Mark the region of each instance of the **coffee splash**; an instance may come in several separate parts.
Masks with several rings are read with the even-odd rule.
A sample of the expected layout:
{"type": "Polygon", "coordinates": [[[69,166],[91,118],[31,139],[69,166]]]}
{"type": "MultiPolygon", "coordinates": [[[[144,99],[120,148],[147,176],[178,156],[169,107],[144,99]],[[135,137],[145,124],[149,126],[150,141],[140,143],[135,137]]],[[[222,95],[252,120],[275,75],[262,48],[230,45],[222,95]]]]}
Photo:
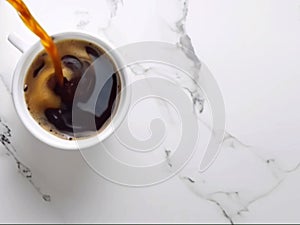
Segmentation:
{"type": "Polygon", "coordinates": [[[47,52],[50,56],[55,69],[55,73],[58,84],[62,86],[64,78],[63,77],[62,68],[60,59],[57,48],[52,39],[46,32],[39,24],[31,14],[24,2],[21,0],[7,0],[17,11],[20,17],[26,26],[41,39],[41,42],[47,52]]]}

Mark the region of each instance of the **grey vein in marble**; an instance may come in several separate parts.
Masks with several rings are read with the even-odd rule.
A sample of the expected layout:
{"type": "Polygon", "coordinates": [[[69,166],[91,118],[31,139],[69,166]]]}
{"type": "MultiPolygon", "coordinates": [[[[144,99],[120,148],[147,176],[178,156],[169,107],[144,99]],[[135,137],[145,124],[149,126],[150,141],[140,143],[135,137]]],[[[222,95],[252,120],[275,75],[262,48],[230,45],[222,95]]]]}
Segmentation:
{"type": "Polygon", "coordinates": [[[171,168],[173,166],[171,161],[170,158],[171,150],[165,149],[165,154],[166,154],[165,158],[166,156],[166,161],[169,167],[171,168]]]}
{"type": "Polygon", "coordinates": [[[111,16],[110,14],[111,18],[115,16],[116,16],[117,11],[118,9],[118,5],[121,4],[123,5],[123,0],[107,0],[107,1],[110,6],[111,16]]]}
{"type": "Polygon", "coordinates": [[[80,20],[77,24],[77,26],[76,24],[77,29],[83,29],[81,30],[85,29],[85,27],[91,22],[88,20],[80,20]]]}
{"type": "Polygon", "coordinates": [[[198,78],[200,71],[201,67],[201,63],[200,60],[196,54],[193,46],[191,38],[189,36],[186,31],[185,25],[188,13],[188,0],[184,0],[182,3],[182,14],[181,18],[177,21],[175,23],[175,27],[178,28],[174,31],[179,34],[179,40],[177,44],[177,45],[186,56],[189,59],[193,62],[193,69],[192,67],[193,75],[193,83],[194,81],[193,87],[190,87],[186,90],[188,90],[190,94],[194,104],[194,107],[198,113],[202,113],[204,109],[204,99],[197,85],[198,78]]]}
{"type": "MultiPolygon", "coordinates": [[[[245,144],[228,132],[225,132],[225,136],[223,142],[223,147],[227,146],[238,151],[245,149],[255,156],[259,160],[263,163],[266,164],[276,180],[267,191],[263,191],[250,199],[243,199],[240,195],[239,191],[227,191],[221,190],[213,191],[214,187],[207,193],[200,188],[206,184],[206,181],[201,178],[202,174],[197,174],[197,178],[193,178],[190,176],[179,176],[188,185],[194,187],[193,191],[196,195],[205,200],[214,203],[221,211],[225,219],[233,225],[235,216],[241,216],[242,212],[249,212],[249,206],[255,202],[267,196],[280,186],[280,185],[289,174],[295,171],[300,167],[300,163],[292,169],[288,170],[281,168],[274,158],[265,159],[254,151],[250,145],[245,144]],[[232,211],[232,205],[225,204],[229,202],[233,203],[237,209],[232,211]]],[[[201,63],[195,52],[191,39],[186,32],[185,25],[188,13],[188,1],[186,0],[182,2],[182,16],[176,23],[176,31],[180,36],[177,44],[189,60],[190,59],[193,63],[194,78],[197,83],[199,72],[201,68],[201,63]]],[[[203,110],[204,101],[197,89],[198,88],[192,89],[189,87],[184,89],[189,92],[193,100],[194,107],[198,104],[198,111],[200,114],[203,110]]]]}
{"type": "MultiPolygon", "coordinates": [[[[105,35],[107,31],[110,27],[112,22],[112,20],[117,14],[117,10],[118,12],[119,5],[123,5],[123,0],[107,0],[107,3],[110,7],[110,17],[108,22],[106,26],[98,29],[99,33],[103,32],[105,35]]],[[[107,34],[106,37],[106,39],[107,37],[109,41],[110,40],[107,34]]]]}
{"type": "Polygon", "coordinates": [[[251,198],[247,199],[250,193],[245,193],[247,194],[241,197],[241,191],[229,191],[223,190],[217,187],[210,186],[207,192],[203,186],[208,185],[206,180],[201,176],[205,174],[200,172],[196,175],[198,178],[193,178],[189,176],[179,176],[188,185],[197,196],[204,200],[209,201],[215,204],[219,208],[226,219],[232,224],[234,223],[234,219],[246,212],[250,212],[249,207],[255,202],[261,199],[266,197],[279,187],[290,173],[294,172],[300,168],[300,161],[293,169],[285,169],[280,166],[274,158],[266,159],[255,152],[255,149],[252,147],[243,143],[234,136],[228,133],[223,143],[224,145],[233,149],[237,151],[241,151],[245,150],[250,152],[252,154],[262,163],[266,165],[276,181],[266,190],[262,190],[260,193],[254,194],[251,198]]]}
{"type": "Polygon", "coordinates": [[[51,196],[48,194],[43,193],[38,186],[34,183],[32,179],[33,175],[30,169],[30,168],[20,161],[17,155],[15,147],[12,144],[10,139],[12,136],[11,130],[7,124],[3,122],[3,121],[0,117],[0,134],[1,142],[4,147],[7,150],[6,154],[12,157],[16,164],[19,172],[22,176],[28,180],[28,181],[41,196],[44,201],[49,202],[51,201],[51,196]]]}
{"type": "MultiPolygon", "coordinates": [[[[199,194],[198,195],[198,196],[208,201],[213,203],[219,208],[220,208],[221,211],[225,218],[232,224],[234,224],[232,219],[231,217],[226,210],[222,205],[221,203],[211,197],[207,197],[203,195],[199,194]]],[[[181,179],[186,180],[190,183],[193,184],[197,183],[196,182],[193,178],[186,176],[182,177],[181,178],[181,179]]],[[[227,195],[229,195],[232,193],[221,192],[227,195]]],[[[238,195],[237,191],[236,193],[235,191],[234,193],[238,195]]]]}
{"type": "Polygon", "coordinates": [[[80,30],[85,30],[88,24],[90,24],[90,15],[88,11],[82,10],[75,10],[74,13],[75,17],[79,19],[79,20],[76,25],[76,28],[80,30]]]}

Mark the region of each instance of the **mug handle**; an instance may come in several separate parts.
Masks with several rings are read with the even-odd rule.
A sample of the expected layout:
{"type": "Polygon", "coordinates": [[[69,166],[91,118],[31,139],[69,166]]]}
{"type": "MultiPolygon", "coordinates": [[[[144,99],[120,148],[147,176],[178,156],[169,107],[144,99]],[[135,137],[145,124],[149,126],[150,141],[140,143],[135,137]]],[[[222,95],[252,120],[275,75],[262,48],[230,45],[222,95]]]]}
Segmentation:
{"type": "MultiPolygon", "coordinates": [[[[10,33],[7,38],[8,41],[17,49],[22,53],[23,53],[31,46],[23,40],[18,34],[14,33],[10,33]]],[[[5,76],[4,77],[1,73],[1,76],[0,76],[3,82],[10,93],[12,92],[12,88],[13,72],[10,73],[12,74],[5,76]]]]}
{"type": "Polygon", "coordinates": [[[24,41],[19,35],[13,32],[14,33],[10,33],[7,38],[10,43],[22,53],[23,53],[29,48],[29,44],[24,41]]]}

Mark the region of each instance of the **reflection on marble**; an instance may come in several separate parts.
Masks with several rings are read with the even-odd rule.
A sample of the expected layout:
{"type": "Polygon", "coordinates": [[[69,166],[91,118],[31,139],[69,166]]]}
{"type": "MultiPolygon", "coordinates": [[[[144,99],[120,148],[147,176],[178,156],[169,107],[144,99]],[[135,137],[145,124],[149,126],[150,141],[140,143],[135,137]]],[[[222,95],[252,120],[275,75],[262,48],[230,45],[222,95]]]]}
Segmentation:
{"type": "MultiPolygon", "coordinates": [[[[41,208],[45,207],[44,213],[48,215],[47,221],[74,222],[221,222],[229,223],[256,222],[299,222],[298,203],[300,199],[298,193],[300,168],[298,133],[299,110],[296,103],[298,100],[299,70],[296,58],[300,51],[299,41],[300,35],[299,4],[296,0],[271,2],[266,0],[246,1],[242,3],[238,0],[226,1],[171,0],[153,1],[126,0],[74,1],[62,0],[54,16],[61,18],[60,23],[51,23],[53,2],[47,0],[41,8],[39,1],[31,0],[28,4],[37,17],[51,34],[71,29],[89,32],[110,42],[117,47],[136,42],[150,40],[169,42],[177,45],[190,63],[190,72],[193,76],[193,80],[188,80],[184,77],[179,77],[178,82],[191,97],[200,123],[209,131],[211,126],[205,114],[209,104],[193,81],[199,81],[198,75],[202,65],[200,59],[211,69],[223,92],[227,113],[227,131],[222,144],[221,151],[213,164],[204,172],[199,172],[199,163],[204,153],[198,150],[185,168],[176,176],[160,185],[139,189],[119,186],[111,183],[91,172],[78,153],[61,152],[45,147],[25,133],[26,138],[33,142],[35,147],[42,149],[42,153],[21,149],[33,145],[24,144],[21,131],[26,132],[19,120],[12,119],[17,116],[9,99],[4,102],[10,107],[1,112],[0,134],[3,152],[0,156],[1,160],[16,164],[19,173],[36,192],[25,191],[33,200],[38,193],[40,201],[47,202],[47,206],[34,200],[31,204],[41,208]],[[35,158],[27,156],[34,153],[35,158]],[[245,25],[252,32],[245,30],[245,25]],[[40,175],[36,177],[34,171],[40,175]]],[[[17,30],[23,33],[26,40],[31,43],[36,40],[22,25],[16,16],[6,3],[2,1],[0,5],[0,47],[3,51],[0,56],[1,65],[0,71],[5,81],[12,72],[19,55],[6,41],[6,37],[9,32],[17,30]],[[2,21],[10,21],[9,26],[2,21]]],[[[140,63],[130,67],[133,74],[138,75],[160,74],[157,68],[140,63]]],[[[1,222],[15,222],[27,216],[4,216],[0,211],[1,222]]],[[[170,156],[172,149],[165,148],[162,155],[171,171],[172,163],[170,156]]],[[[11,172],[12,168],[3,165],[2,175],[19,176],[11,172]]],[[[8,98],[9,94],[1,83],[1,95],[8,98]]],[[[6,195],[6,191],[0,184],[0,195],[6,195]]],[[[31,216],[27,222],[42,220],[31,216]]],[[[21,189],[25,184],[18,180],[21,189]]],[[[14,188],[14,192],[22,192],[18,188],[14,188]]],[[[113,147],[115,143],[107,143],[113,147]]]]}

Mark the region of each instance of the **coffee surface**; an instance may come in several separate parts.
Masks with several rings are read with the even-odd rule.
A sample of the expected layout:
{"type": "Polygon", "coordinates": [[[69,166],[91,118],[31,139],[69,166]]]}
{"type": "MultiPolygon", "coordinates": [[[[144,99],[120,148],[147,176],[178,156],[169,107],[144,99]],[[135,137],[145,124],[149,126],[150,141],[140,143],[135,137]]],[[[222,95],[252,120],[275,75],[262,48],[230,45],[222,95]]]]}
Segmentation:
{"type": "Polygon", "coordinates": [[[93,112],[80,106],[81,103],[87,102],[95,89],[96,82],[99,77],[108,74],[101,74],[101,69],[94,70],[94,61],[100,57],[106,57],[104,67],[107,66],[115,68],[113,61],[106,55],[102,49],[91,43],[81,40],[75,40],[73,39],[60,41],[56,43],[57,48],[61,57],[62,67],[64,78],[63,85],[59,85],[51,59],[44,50],[35,58],[27,72],[24,87],[25,97],[28,109],[33,117],[43,128],[57,136],[67,139],[82,138],[95,134],[95,131],[100,132],[106,127],[114,113],[118,102],[118,94],[120,90],[120,81],[118,73],[109,74],[107,78],[102,81],[105,82],[99,86],[103,87],[98,91],[97,99],[95,99],[95,107],[93,112]],[[74,110],[76,113],[76,122],[73,121],[74,110]],[[79,84],[80,89],[77,88],[79,84]]]}

